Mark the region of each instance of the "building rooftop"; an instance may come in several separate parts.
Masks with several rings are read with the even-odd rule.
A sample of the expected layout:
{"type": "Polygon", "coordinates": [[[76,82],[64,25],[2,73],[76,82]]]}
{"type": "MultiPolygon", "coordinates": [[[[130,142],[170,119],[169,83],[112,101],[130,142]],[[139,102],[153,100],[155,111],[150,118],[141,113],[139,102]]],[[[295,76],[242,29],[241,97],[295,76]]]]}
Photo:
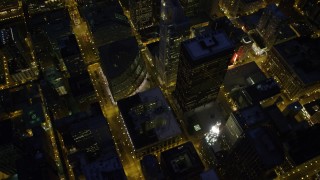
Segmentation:
{"type": "Polygon", "coordinates": [[[18,0],[2,0],[0,3],[0,11],[11,11],[9,10],[14,9],[18,7],[19,5],[19,4],[18,0]]]}
{"type": "Polygon", "coordinates": [[[204,167],[192,143],[188,142],[181,145],[168,150],[161,153],[161,165],[163,168],[168,177],[172,179],[182,179],[191,178],[197,176],[201,175],[200,174],[204,169],[204,167]]]}
{"type": "Polygon", "coordinates": [[[274,16],[279,19],[287,19],[287,16],[283,13],[281,11],[277,6],[276,4],[272,3],[270,4],[265,8],[265,12],[268,13],[272,14],[274,16]]]}
{"type": "Polygon", "coordinates": [[[263,13],[263,10],[265,9],[261,9],[256,12],[249,15],[246,15],[242,16],[239,18],[240,20],[243,24],[245,28],[245,29],[249,31],[250,30],[255,29],[258,24],[263,13]]]}
{"type": "Polygon", "coordinates": [[[309,128],[301,131],[298,131],[294,137],[290,140],[288,144],[289,149],[289,153],[292,159],[295,163],[297,165],[301,164],[315,157],[320,155],[320,142],[318,138],[315,137],[320,137],[320,124],[315,124],[309,128]]]}
{"type": "Polygon", "coordinates": [[[121,113],[135,149],[140,149],[146,146],[154,144],[160,141],[170,139],[168,138],[174,137],[181,134],[181,131],[173,112],[168,104],[159,88],[154,88],[132,96],[118,101],[118,105],[121,113]]]}
{"type": "Polygon", "coordinates": [[[318,112],[320,112],[320,99],[318,99],[316,100],[311,102],[303,105],[306,110],[311,116],[318,112]]]}
{"type": "Polygon", "coordinates": [[[84,176],[85,174],[86,179],[109,179],[126,180],[126,177],[120,160],[117,154],[115,153],[108,153],[103,155],[94,161],[83,165],[82,167],[83,171],[84,176]]]}
{"type": "Polygon", "coordinates": [[[70,18],[67,10],[65,9],[58,9],[60,10],[55,10],[47,12],[41,13],[35,14],[37,15],[32,15],[31,19],[30,26],[33,29],[39,28],[47,32],[47,33],[50,38],[51,39],[55,39],[59,37],[64,36],[68,34],[71,34],[71,27],[70,18]]]}
{"type": "Polygon", "coordinates": [[[292,130],[292,124],[284,115],[276,105],[272,105],[264,109],[264,111],[269,117],[272,123],[280,134],[285,134],[292,130]]]}
{"type": "Polygon", "coordinates": [[[162,5],[161,10],[161,17],[164,24],[175,24],[179,26],[182,23],[187,25],[188,26],[187,24],[189,24],[188,19],[184,14],[183,9],[179,1],[180,0],[168,0],[165,2],[165,6],[162,5]]]}
{"type": "Polygon", "coordinates": [[[163,174],[156,156],[152,154],[150,154],[145,156],[140,160],[140,162],[142,171],[145,177],[145,179],[164,179],[164,174],[163,174]]]}
{"type": "Polygon", "coordinates": [[[225,16],[219,18],[214,20],[215,21],[210,22],[211,29],[213,29],[213,31],[219,31],[217,30],[223,31],[226,33],[229,38],[233,41],[236,46],[238,46],[242,44],[241,41],[243,38],[244,37],[248,35],[240,28],[235,27],[233,23],[225,16]]]}
{"type": "Polygon", "coordinates": [[[41,103],[39,102],[37,103],[29,104],[25,104],[25,106],[23,108],[23,116],[22,120],[24,125],[27,129],[36,127],[37,126],[41,126],[41,122],[42,124],[45,120],[45,116],[42,108],[43,108],[41,103]]]}
{"type": "Polygon", "coordinates": [[[235,49],[234,43],[232,41],[227,35],[225,32],[220,31],[216,31],[208,34],[204,35],[182,42],[182,47],[186,52],[187,59],[193,63],[201,63],[207,60],[212,60],[219,57],[230,54],[233,54],[235,49]]]}
{"type": "Polygon", "coordinates": [[[201,173],[200,177],[201,175],[201,180],[219,180],[217,173],[216,174],[215,170],[211,169],[207,171],[202,173],[201,173]]]}
{"type": "Polygon", "coordinates": [[[224,83],[225,89],[229,92],[236,88],[245,87],[261,82],[261,81],[266,80],[266,78],[264,74],[255,62],[250,62],[245,64],[228,70],[225,76],[224,83]]]}
{"type": "Polygon", "coordinates": [[[267,129],[263,128],[257,128],[247,131],[246,133],[247,137],[251,140],[259,157],[263,164],[265,168],[270,169],[268,168],[273,168],[274,166],[279,165],[284,161],[284,153],[280,146],[278,145],[277,140],[275,137],[270,134],[267,129]]]}
{"type": "Polygon", "coordinates": [[[20,86],[13,88],[1,91],[0,92],[0,103],[3,103],[5,109],[7,109],[9,111],[13,111],[20,110],[24,108],[30,104],[30,100],[31,98],[33,103],[40,102],[39,92],[36,85],[27,85],[25,86],[20,86]]]}
{"type": "Polygon", "coordinates": [[[88,72],[85,72],[80,75],[71,77],[69,79],[69,83],[72,93],[75,97],[77,97],[90,94],[93,93],[93,94],[95,93],[94,88],[92,83],[88,72]]]}
{"type": "MultiPolygon", "coordinates": [[[[287,18],[276,6],[272,5],[266,8],[258,10],[258,11],[252,14],[248,15],[241,16],[239,19],[244,28],[248,31],[255,29],[259,23],[263,13],[268,11],[279,19],[281,18],[285,19],[287,18]]],[[[278,34],[276,43],[280,43],[289,39],[296,37],[296,33],[292,30],[288,24],[284,24],[286,25],[281,26],[278,34]]],[[[251,37],[255,40],[259,47],[263,48],[265,47],[265,43],[257,33],[251,33],[251,37]]],[[[253,0],[248,0],[251,1],[253,0]]]]}
{"type": "Polygon", "coordinates": [[[320,45],[320,38],[313,39],[309,38],[297,38],[274,46],[275,50],[278,52],[285,62],[289,67],[291,71],[295,73],[304,84],[310,84],[315,83],[320,81],[320,63],[319,59],[320,45]]]}
{"type": "Polygon", "coordinates": [[[97,3],[96,5],[84,6],[80,9],[80,11],[86,19],[95,39],[95,43],[99,46],[106,44],[132,36],[131,28],[128,20],[124,14],[120,5],[117,1],[109,1],[107,2],[97,3]]]}
{"type": "Polygon", "coordinates": [[[110,130],[106,120],[103,115],[100,109],[97,109],[96,106],[100,106],[96,104],[91,107],[90,111],[86,112],[82,112],[76,113],[55,121],[54,124],[57,129],[61,134],[64,140],[65,147],[70,150],[70,155],[79,152],[84,152],[88,157],[99,156],[104,150],[114,149],[114,144],[110,130]]]}
{"type": "Polygon", "coordinates": [[[134,37],[129,37],[129,38],[117,41],[110,44],[105,45],[99,48],[99,52],[101,60],[101,64],[104,71],[105,72],[108,79],[113,79],[119,76],[129,68],[140,53],[137,41],[134,37]]]}
{"type": "Polygon", "coordinates": [[[155,41],[157,42],[153,42],[149,44],[147,44],[147,47],[151,54],[154,59],[156,57],[159,56],[159,48],[160,44],[159,41],[155,41]]]}
{"type": "Polygon", "coordinates": [[[9,119],[7,120],[1,120],[0,123],[0,146],[5,145],[12,143],[13,137],[13,122],[9,119]]]}
{"type": "Polygon", "coordinates": [[[80,56],[80,50],[76,40],[76,38],[74,34],[72,34],[61,38],[59,38],[58,43],[62,57],[65,58],[76,55],[80,56]]]}
{"type": "Polygon", "coordinates": [[[245,128],[249,128],[254,126],[268,121],[269,120],[268,117],[263,110],[260,105],[255,105],[245,108],[241,109],[233,113],[241,127],[244,129],[245,128]]]}
{"type": "Polygon", "coordinates": [[[274,96],[280,93],[280,88],[276,81],[271,78],[268,79],[252,85],[246,88],[245,89],[245,93],[251,102],[252,103],[257,103],[264,100],[274,96]]]}

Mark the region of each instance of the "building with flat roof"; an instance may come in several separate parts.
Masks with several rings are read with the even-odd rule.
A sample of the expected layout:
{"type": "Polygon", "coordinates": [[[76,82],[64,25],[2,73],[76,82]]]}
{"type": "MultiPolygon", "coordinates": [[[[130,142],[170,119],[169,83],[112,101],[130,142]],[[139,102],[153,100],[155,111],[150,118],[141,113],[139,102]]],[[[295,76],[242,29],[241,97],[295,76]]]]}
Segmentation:
{"type": "Polygon", "coordinates": [[[271,78],[270,78],[260,82],[247,87],[242,90],[241,91],[239,95],[235,100],[237,104],[240,108],[246,107],[255,104],[259,104],[263,105],[266,104],[265,106],[271,105],[276,101],[280,94],[280,88],[276,81],[271,78]],[[271,102],[266,102],[269,100],[271,102]]]}
{"type": "Polygon", "coordinates": [[[18,18],[21,20],[23,17],[22,4],[20,1],[16,0],[2,0],[0,3],[0,21],[3,22],[12,20],[16,20],[18,18]]]}
{"type": "Polygon", "coordinates": [[[141,168],[145,179],[148,180],[156,179],[159,180],[164,180],[165,178],[165,177],[161,169],[160,165],[156,156],[152,154],[150,154],[145,156],[140,160],[140,162],[141,168]]]}
{"type": "Polygon", "coordinates": [[[36,31],[40,29],[46,32],[47,32],[49,38],[52,43],[55,43],[52,41],[61,37],[70,35],[71,33],[71,24],[70,17],[67,10],[63,8],[61,9],[52,10],[50,11],[37,14],[33,14],[28,18],[29,22],[27,25],[28,25],[28,30],[32,33],[37,33],[36,31]]]}
{"type": "Polygon", "coordinates": [[[320,87],[320,63],[318,60],[318,53],[320,50],[320,38],[313,39],[309,38],[297,38],[274,46],[271,51],[268,55],[267,60],[263,64],[263,68],[277,81],[284,92],[290,99],[295,99],[306,95],[310,95],[319,91],[320,87]]]}
{"type": "Polygon", "coordinates": [[[83,16],[87,22],[92,33],[94,40],[96,46],[99,47],[119,40],[126,39],[132,35],[132,31],[128,20],[124,14],[122,9],[118,1],[106,1],[102,2],[96,2],[91,5],[83,6],[80,8],[80,12],[83,16]]]}
{"type": "Polygon", "coordinates": [[[41,13],[37,14],[30,15],[30,22],[26,25],[29,25],[29,29],[32,33],[36,33],[37,32],[35,31],[40,29],[46,32],[49,38],[51,43],[57,46],[58,46],[56,40],[62,37],[68,36],[68,35],[72,34],[71,24],[70,17],[68,13],[67,9],[61,8],[63,9],[59,9],[41,13]]]}
{"type": "Polygon", "coordinates": [[[213,180],[219,180],[218,176],[214,169],[209,169],[211,170],[207,170],[206,172],[201,173],[200,178],[201,176],[201,180],[210,180],[208,179],[213,180]]]}
{"type": "Polygon", "coordinates": [[[129,38],[117,41],[103,46],[98,49],[101,60],[101,66],[104,73],[109,83],[109,86],[114,99],[117,101],[123,98],[127,97],[131,95],[136,91],[146,78],[146,70],[138,45],[137,40],[133,37],[129,37],[129,38]]]}
{"type": "Polygon", "coordinates": [[[110,179],[125,180],[127,179],[122,165],[120,160],[118,156],[115,151],[114,152],[110,152],[103,155],[96,160],[92,162],[86,162],[86,159],[81,159],[82,166],[83,172],[85,179],[90,180],[101,180],[110,179]]]}
{"type": "Polygon", "coordinates": [[[181,50],[180,59],[178,67],[177,82],[174,94],[180,106],[183,111],[189,111],[195,108],[208,103],[216,99],[225,75],[229,63],[234,53],[235,49],[233,41],[223,32],[219,31],[214,31],[189,40],[184,41],[181,45],[181,50]]]}
{"type": "Polygon", "coordinates": [[[177,143],[181,140],[181,130],[173,112],[167,102],[164,96],[159,88],[154,88],[118,101],[118,105],[128,133],[130,137],[133,146],[138,157],[151,153],[155,151],[160,152],[163,146],[168,146],[177,143]]]}
{"type": "Polygon", "coordinates": [[[73,96],[73,97],[77,99],[80,104],[84,103],[89,104],[94,102],[97,100],[96,97],[96,93],[93,86],[89,73],[85,71],[85,72],[77,76],[70,77],[68,80],[70,89],[73,96]]]}
{"type": "Polygon", "coordinates": [[[204,166],[197,152],[192,143],[193,142],[186,142],[186,143],[163,152],[162,152],[160,156],[161,160],[161,166],[169,179],[175,180],[176,179],[182,180],[183,179],[188,179],[199,178],[204,169],[204,166]]]}
{"type": "Polygon", "coordinates": [[[226,14],[229,16],[235,17],[237,16],[247,14],[245,15],[251,14],[257,11],[265,6],[266,4],[265,0],[223,0],[221,1],[220,2],[220,7],[224,12],[226,14]]]}
{"type": "Polygon", "coordinates": [[[228,92],[236,91],[238,89],[242,89],[260,82],[266,80],[267,78],[255,62],[250,62],[245,64],[244,64],[228,70],[225,76],[224,82],[223,82],[225,90],[228,92]]]}
{"type": "Polygon", "coordinates": [[[285,16],[278,8],[275,4],[269,4],[264,10],[260,19],[257,28],[257,32],[258,30],[259,34],[263,39],[268,49],[275,43],[279,34],[281,28],[287,24],[288,17],[285,16]]]}
{"type": "Polygon", "coordinates": [[[153,26],[153,25],[159,23],[156,21],[160,19],[156,16],[160,16],[160,4],[161,0],[129,0],[129,9],[131,18],[134,25],[137,30],[142,30],[153,26]]]}
{"type": "Polygon", "coordinates": [[[264,0],[240,0],[239,9],[239,14],[251,14],[266,6],[267,2],[264,0]]]}
{"type": "Polygon", "coordinates": [[[292,29],[292,25],[287,23],[282,23],[278,24],[274,21],[280,20],[282,18],[277,18],[277,16],[284,16],[284,22],[286,18],[279,9],[273,6],[267,7],[259,10],[254,13],[247,15],[240,16],[238,20],[239,25],[246,31],[249,32],[249,35],[253,41],[254,46],[252,47],[256,54],[260,54],[259,51],[265,52],[269,48],[270,50],[271,45],[281,43],[297,37],[296,32],[292,29]],[[272,15],[268,14],[274,12],[272,11],[276,11],[274,17],[277,20],[272,20],[272,15]],[[267,32],[269,31],[274,32],[274,34],[267,32]],[[269,30],[264,30],[264,28],[269,28],[269,30]],[[271,8],[273,10],[267,10],[271,8]],[[269,35],[265,34],[269,33],[269,35]]]}
{"type": "Polygon", "coordinates": [[[6,120],[1,120],[0,123],[0,172],[2,172],[6,174],[11,175],[15,174],[17,172],[16,161],[17,160],[22,156],[22,152],[20,148],[17,146],[17,142],[14,139],[14,125],[12,120],[8,119],[6,120]]]}
{"type": "Polygon", "coordinates": [[[62,59],[63,57],[64,64],[65,64],[70,75],[71,76],[77,76],[85,72],[86,70],[86,66],[83,59],[81,55],[80,49],[76,39],[75,35],[71,34],[72,35],[65,36],[58,39],[57,39],[60,52],[62,59]]]}
{"type": "Polygon", "coordinates": [[[107,123],[101,112],[97,113],[94,111],[89,112],[82,112],[68,116],[59,120],[55,121],[55,126],[58,130],[64,140],[64,145],[69,151],[68,157],[69,156],[74,153],[81,152],[85,153],[88,157],[92,158],[96,158],[102,154],[104,150],[110,148],[114,146],[111,134],[107,123]]]}
{"type": "Polygon", "coordinates": [[[303,106],[308,114],[310,118],[310,121],[315,124],[318,123],[320,123],[320,99],[316,99],[318,100],[315,100],[309,103],[303,105],[303,106]]]}
{"type": "Polygon", "coordinates": [[[0,27],[1,36],[0,49],[1,56],[4,58],[0,61],[7,62],[7,67],[4,67],[9,70],[9,74],[12,80],[17,83],[29,81],[34,80],[38,78],[39,72],[35,62],[31,54],[31,52],[26,42],[27,34],[24,23],[19,22],[17,23],[4,25],[0,27]]]}
{"type": "Polygon", "coordinates": [[[191,1],[185,0],[180,0],[180,2],[183,8],[184,12],[184,14],[188,17],[193,17],[197,15],[201,10],[200,4],[201,6],[201,0],[195,0],[191,1]]]}
{"type": "Polygon", "coordinates": [[[262,124],[268,122],[268,117],[264,112],[262,108],[258,105],[253,105],[255,106],[248,107],[231,113],[221,133],[222,138],[226,147],[231,148],[236,142],[243,134],[246,130],[258,125],[258,124],[262,124]]]}
{"type": "Polygon", "coordinates": [[[225,167],[226,171],[225,178],[230,179],[236,177],[240,179],[246,179],[250,180],[259,179],[272,179],[276,177],[276,174],[274,170],[275,167],[282,164],[285,159],[284,152],[280,144],[275,137],[267,128],[259,127],[247,131],[243,137],[238,139],[231,150],[229,155],[228,155],[225,167]]]}
{"type": "Polygon", "coordinates": [[[114,142],[107,122],[103,115],[99,104],[97,103],[92,105],[89,110],[73,114],[61,119],[54,121],[53,125],[57,130],[59,134],[63,139],[62,147],[66,149],[65,157],[68,159],[68,164],[70,164],[72,168],[75,179],[80,179],[82,178],[92,180],[96,179],[101,180],[108,178],[125,180],[126,178],[121,162],[117,154],[114,142]]]}

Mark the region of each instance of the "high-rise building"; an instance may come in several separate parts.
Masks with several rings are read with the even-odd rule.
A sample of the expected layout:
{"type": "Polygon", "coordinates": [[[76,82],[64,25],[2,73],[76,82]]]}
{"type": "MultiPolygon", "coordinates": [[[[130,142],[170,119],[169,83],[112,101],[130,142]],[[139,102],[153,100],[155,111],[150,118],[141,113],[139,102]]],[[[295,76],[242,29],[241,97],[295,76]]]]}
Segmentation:
{"type": "Polygon", "coordinates": [[[66,149],[65,155],[68,159],[68,163],[72,169],[75,179],[86,179],[90,180],[97,179],[101,180],[104,179],[118,179],[122,180],[126,179],[121,162],[116,152],[115,145],[108,125],[101,111],[99,104],[92,104],[91,108],[89,111],[77,113],[59,120],[55,121],[54,125],[58,130],[59,135],[63,138],[63,142],[62,147],[66,149]]]}
{"type": "Polygon", "coordinates": [[[189,17],[192,17],[198,14],[201,9],[200,8],[200,0],[180,0],[180,2],[183,8],[185,15],[189,17]]]}
{"type": "Polygon", "coordinates": [[[18,23],[9,26],[4,28],[0,27],[0,52],[2,55],[2,61],[7,62],[7,67],[4,67],[9,70],[9,74],[14,82],[24,82],[36,79],[39,74],[38,69],[36,63],[32,57],[30,50],[26,42],[27,34],[24,23],[18,23]]]}
{"type": "Polygon", "coordinates": [[[2,172],[6,174],[11,175],[16,173],[16,160],[22,156],[22,152],[21,149],[16,146],[16,142],[14,142],[14,137],[13,122],[9,119],[7,120],[1,120],[0,123],[0,151],[0,172],[2,172]]]}
{"type": "Polygon", "coordinates": [[[159,11],[157,14],[156,10],[160,10],[154,6],[158,5],[160,4],[155,2],[161,0],[130,0],[129,2],[130,12],[131,18],[134,24],[136,29],[139,30],[145,29],[152,26],[156,23],[156,15],[159,15],[159,11]]]}
{"type": "Polygon", "coordinates": [[[274,168],[278,165],[282,164],[284,160],[284,153],[282,148],[275,136],[271,133],[265,128],[261,127],[249,130],[244,134],[243,138],[239,138],[235,144],[230,152],[227,158],[225,168],[226,171],[225,176],[226,179],[233,179],[235,176],[238,179],[254,180],[255,179],[272,179],[276,177],[276,173],[274,172],[274,168]]]}
{"type": "Polygon", "coordinates": [[[224,13],[230,16],[237,16],[243,14],[251,14],[264,7],[266,3],[265,4],[265,0],[220,0],[219,4],[221,9],[225,12],[224,13]]]}
{"type": "Polygon", "coordinates": [[[319,137],[320,133],[320,124],[314,124],[313,126],[303,129],[301,129],[295,133],[294,133],[289,137],[288,144],[286,144],[287,156],[286,161],[290,161],[286,165],[288,166],[281,166],[281,171],[279,171],[277,179],[281,179],[289,177],[291,179],[318,179],[320,171],[319,169],[320,159],[320,144],[318,139],[313,137],[319,137]]]}
{"type": "Polygon", "coordinates": [[[125,39],[114,42],[100,47],[99,52],[101,60],[101,65],[103,73],[108,81],[110,90],[112,94],[115,101],[125,98],[135,93],[143,83],[146,78],[146,70],[138,45],[137,41],[134,37],[130,37],[125,39]]]}
{"type": "Polygon", "coordinates": [[[156,62],[156,66],[159,76],[160,82],[163,86],[173,90],[176,80],[177,73],[180,51],[180,45],[182,41],[186,40],[189,34],[189,24],[187,19],[184,14],[181,6],[178,0],[163,0],[161,4],[161,14],[160,29],[160,33],[161,39],[160,37],[159,57],[156,62]]]}
{"type": "Polygon", "coordinates": [[[137,157],[141,157],[148,154],[155,152],[161,152],[165,146],[166,147],[177,144],[181,141],[181,130],[175,117],[164,96],[159,88],[154,88],[118,101],[119,110],[123,119],[134,150],[137,157]]]}
{"type": "Polygon", "coordinates": [[[248,107],[235,112],[232,112],[229,117],[221,133],[221,135],[223,143],[227,149],[231,149],[238,139],[242,137],[244,132],[248,131],[247,130],[260,124],[266,123],[269,119],[263,111],[263,110],[259,105],[255,105],[255,106],[248,107]]]}
{"type": "Polygon", "coordinates": [[[199,177],[203,170],[204,170],[204,166],[197,152],[192,143],[190,141],[178,146],[170,149],[161,153],[160,157],[161,161],[160,163],[163,170],[166,176],[166,177],[170,177],[170,179],[180,179],[178,180],[187,179],[200,179],[199,177]]]}
{"type": "Polygon", "coordinates": [[[176,86],[174,94],[180,106],[183,111],[188,111],[200,106],[208,103],[216,99],[228,67],[229,62],[234,53],[235,47],[233,43],[223,31],[215,31],[183,42],[181,45],[181,50],[180,59],[178,67],[177,80],[176,86]]]}
{"type": "Polygon", "coordinates": [[[3,21],[15,19],[23,17],[23,14],[20,1],[16,0],[2,0],[0,3],[0,19],[3,23],[3,21]]]}
{"type": "Polygon", "coordinates": [[[256,29],[262,38],[267,48],[270,48],[276,41],[279,34],[281,28],[285,25],[288,18],[281,12],[275,4],[270,4],[272,5],[267,6],[264,11],[261,17],[257,27],[256,29]]]}
{"type": "Polygon", "coordinates": [[[152,154],[150,154],[145,156],[140,160],[141,169],[145,178],[145,179],[149,180],[153,179],[164,180],[165,178],[160,166],[160,165],[156,156],[152,154]]]}
{"type": "MultiPolygon", "coordinates": [[[[125,39],[132,36],[132,31],[129,22],[124,13],[118,1],[101,1],[93,3],[92,5],[81,6],[80,11],[89,26],[90,30],[92,34],[95,45],[98,47],[120,40],[125,39]]],[[[87,0],[86,1],[87,4],[87,0]]]]}
{"type": "Polygon", "coordinates": [[[64,61],[64,65],[65,64],[68,71],[71,76],[76,76],[81,74],[86,71],[86,66],[80,52],[80,49],[76,39],[75,35],[71,35],[63,37],[58,40],[59,50],[60,48],[60,53],[64,61]]]}
{"type": "Polygon", "coordinates": [[[320,5],[319,1],[315,0],[296,0],[295,5],[295,7],[299,9],[301,13],[307,17],[309,21],[313,23],[318,29],[319,31],[320,21],[320,5]]]}
{"type": "Polygon", "coordinates": [[[224,13],[230,16],[235,16],[237,15],[240,4],[240,0],[220,0],[219,3],[220,8],[224,11],[224,13]]]}

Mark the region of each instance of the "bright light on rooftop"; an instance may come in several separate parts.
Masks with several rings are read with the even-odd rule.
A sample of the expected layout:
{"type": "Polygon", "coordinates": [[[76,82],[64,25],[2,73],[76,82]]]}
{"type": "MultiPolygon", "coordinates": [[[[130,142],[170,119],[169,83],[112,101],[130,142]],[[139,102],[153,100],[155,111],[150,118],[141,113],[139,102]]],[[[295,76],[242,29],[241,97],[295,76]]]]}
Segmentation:
{"type": "Polygon", "coordinates": [[[219,128],[221,124],[222,123],[218,122],[216,124],[212,126],[210,130],[205,136],[205,138],[207,142],[209,145],[213,145],[216,142],[220,132],[220,129],[219,128]]]}

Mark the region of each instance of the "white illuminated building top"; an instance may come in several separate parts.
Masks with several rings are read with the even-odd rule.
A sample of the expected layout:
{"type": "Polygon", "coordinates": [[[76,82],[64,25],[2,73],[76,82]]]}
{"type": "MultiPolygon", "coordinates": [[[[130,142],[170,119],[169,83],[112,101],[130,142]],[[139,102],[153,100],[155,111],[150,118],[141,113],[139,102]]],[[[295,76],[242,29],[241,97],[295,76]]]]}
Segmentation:
{"type": "Polygon", "coordinates": [[[218,122],[216,124],[212,126],[209,132],[205,134],[205,139],[207,143],[211,146],[214,145],[215,141],[216,142],[220,132],[220,129],[219,128],[221,124],[222,123],[218,122]]]}

